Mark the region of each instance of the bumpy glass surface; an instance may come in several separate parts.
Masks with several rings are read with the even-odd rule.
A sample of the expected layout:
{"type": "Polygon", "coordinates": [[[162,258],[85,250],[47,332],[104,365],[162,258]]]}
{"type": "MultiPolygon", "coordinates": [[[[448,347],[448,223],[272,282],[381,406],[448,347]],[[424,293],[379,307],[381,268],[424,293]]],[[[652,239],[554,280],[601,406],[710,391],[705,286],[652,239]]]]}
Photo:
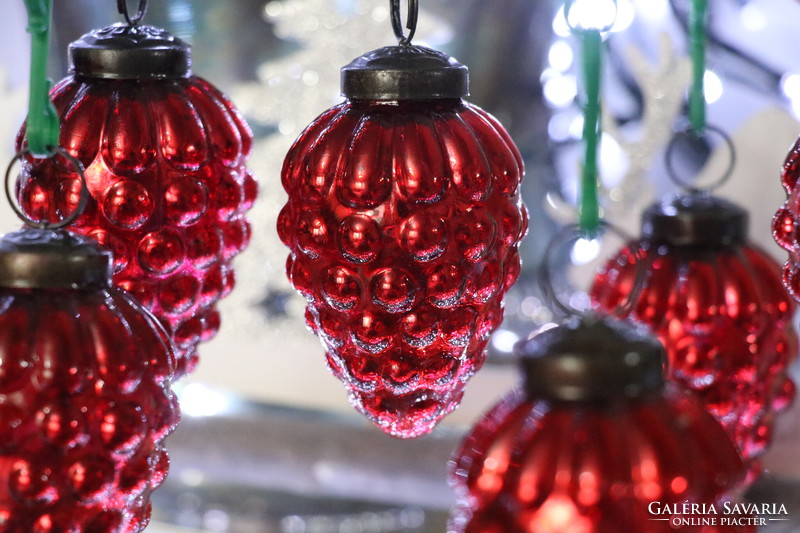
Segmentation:
{"type": "Polygon", "coordinates": [[[800,190],[797,186],[798,178],[800,178],[800,138],[798,138],[785,160],[781,175],[781,181],[788,199],[776,213],[773,219],[773,236],[776,242],[787,251],[789,256],[783,267],[783,283],[794,299],[800,302],[800,241],[797,228],[800,223],[800,190]]]}
{"type": "MultiPolygon", "coordinates": [[[[654,501],[664,504],[688,503],[713,504],[735,487],[745,473],[741,458],[722,427],[703,408],[697,400],[670,387],[663,394],[636,400],[616,400],[605,403],[553,403],[529,400],[521,390],[511,392],[476,424],[451,462],[450,480],[459,498],[448,527],[448,533],[668,533],[676,530],[668,522],[652,518],[672,518],[671,514],[653,516],[647,507],[654,501]]],[[[756,531],[749,527],[736,528],[685,526],[678,529],[687,533],[756,531]]]]}
{"type": "Polygon", "coordinates": [[[163,440],[175,428],[179,415],[177,401],[169,386],[175,363],[168,336],[157,320],[126,293],[113,288],[106,290],[0,290],[0,531],[11,533],[130,533],[143,531],[150,517],[150,494],[165,478],[169,463],[163,440]]]}
{"type": "Polygon", "coordinates": [[[797,355],[797,337],[790,323],[795,307],[781,284],[780,268],[766,253],[751,245],[718,248],[658,246],[646,241],[640,241],[641,257],[638,265],[628,247],[607,264],[595,280],[591,293],[592,299],[604,309],[614,310],[628,300],[638,267],[646,270],[646,280],[628,315],[651,327],[668,350],[667,376],[671,379],[693,390],[728,431],[751,468],[751,480],[761,471],[757,460],[772,440],[774,416],[792,403],[796,388],[787,373],[787,368],[797,355]]]}
{"type": "MultiPolygon", "coordinates": [[[[221,322],[215,303],[230,292],[235,282],[231,259],[247,245],[251,230],[245,215],[255,199],[257,188],[255,178],[244,166],[252,144],[252,133],[231,103],[214,87],[198,77],[176,80],[108,80],[68,77],[53,90],[52,97],[61,119],[60,145],[84,164],[91,199],[84,213],[70,226],[72,230],[93,237],[114,252],[114,283],[131,292],[163,322],[176,344],[176,376],[185,375],[197,364],[197,343],[214,337],[221,322]]],[[[80,193],[80,180],[74,169],[62,158],[25,161],[18,187],[19,203],[33,220],[61,220],[76,208],[80,193]]],[[[24,143],[24,128],[18,139],[18,150],[24,143]]]]}
{"type": "Polygon", "coordinates": [[[503,318],[503,295],[519,276],[520,264],[517,246],[527,228],[527,215],[517,192],[524,171],[520,154],[502,126],[483,110],[458,100],[388,102],[348,101],[325,112],[303,132],[286,157],[281,179],[290,199],[279,216],[278,229],[282,241],[291,249],[286,271],[295,288],[307,298],[307,322],[323,341],[330,369],[347,386],[352,404],[386,432],[402,438],[425,434],[460,402],[467,379],[484,364],[486,343],[503,318]]]}

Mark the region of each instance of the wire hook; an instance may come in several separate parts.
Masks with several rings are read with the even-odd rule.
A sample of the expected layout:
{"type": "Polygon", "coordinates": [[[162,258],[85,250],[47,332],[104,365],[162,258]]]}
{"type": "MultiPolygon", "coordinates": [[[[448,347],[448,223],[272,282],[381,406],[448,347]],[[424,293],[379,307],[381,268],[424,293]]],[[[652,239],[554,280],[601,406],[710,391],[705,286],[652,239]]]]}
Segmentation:
{"type": "MultiPolygon", "coordinates": [[[[666,148],[664,156],[667,174],[671,181],[689,193],[694,194],[715,190],[727,182],[735,168],[737,156],[735,145],[729,135],[723,130],[715,126],[706,124],[702,133],[698,133],[692,124],[673,134],[666,148]],[[718,137],[718,146],[723,147],[728,157],[728,162],[722,173],[715,181],[703,187],[698,186],[689,179],[683,179],[675,165],[676,153],[683,151],[683,159],[699,159],[699,163],[704,167],[708,163],[714,148],[712,144],[713,137],[718,137]]],[[[702,171],[702,167],[696,171],[699,175],[702,171]]]]}
{"type": "Polygon", "coordinates": [[[79,178],[81,189],[78,204],[72,212],[65,214],[62,220],[55,222],[45,220],[39,221],[34,220],[24,212],[15,199],[11,189],[12,170],[17,162],[25,162],[30,155],[37,159],[35,155],[26,148],[16,154],[7,167],[4,180],[4,186],[6,198],[10,206],[17,216],[29,227],[41,229],[59,229],[67,226],[77,219],[85,210],[89,197],[89,191],[82,162],[68,153],[63,147],[57,146],[54,153],[64,158],[68,161],[79,178]]]}
{"type": "Polygon", "coordinates": [[[405,27],[409,31],[408,35],[405,34],[402,23],[400,5],[400,0],[390,0],[391,19],[394,32],[399,41],[400,45],[406,46],[410,45],[416,31],[419,12],[419,4],[418,0],[408,0],[408,10],[405,27]]]}
{"type": "Polygon", "coordinates": [[[129,13],[127,0],[117,0],[117,8],[119,13],[123,15],[129,26],[137,26],[145,16],[148,4],[147,0],[139,0],[136,14],[132,19],[129,13]]]}
{"type": "Polygon", "coordinates": [[[540,291],[544,300],[553,310],[557,310],[565,316],[581,316],[587,314],[587,311],[579,310],[560,298],[555,288],[550,263],[558,248],[565,245],[574,244],[577,240],[587,238],[593,239],[602,237],[603,230],[616,236],[624,241],[630,252],[630,256],[635,263],[635,271],[633,285],[627,299],[619,304],[612,313],[620,317],[626,316],[632,312],[644,288],[647,278],[646,268],[642,261],[643,251],[639,243],[619,228],[600,218],[598,230],[591,232],[587,232],[577,224],[568,225],[556,232],[546,246],[538,273],[537,279],[540,291]]]}

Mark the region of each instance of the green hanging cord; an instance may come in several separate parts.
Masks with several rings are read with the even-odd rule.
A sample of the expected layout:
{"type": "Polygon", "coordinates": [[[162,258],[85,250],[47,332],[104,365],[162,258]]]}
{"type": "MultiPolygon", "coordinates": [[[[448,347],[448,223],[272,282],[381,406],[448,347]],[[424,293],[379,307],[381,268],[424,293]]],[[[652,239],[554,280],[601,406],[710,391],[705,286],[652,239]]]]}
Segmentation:
{"type": "Polygon", "coordinates": [[[583,139],[585,150],[581,184],[581,196],[579,214],[579,225],[582,231],[589,235],[595,235],[600,225],[600,219],[598,195],[598,148],[601,130],[600,113],[600,96],[602,53],[602,39],[600,29],[582,29],[580,33],[582,45],[582,64],[586,98],[584,112],[583,139]]]}
{"type": "Polygon", "coordinates": [[[28,13],[29,23],[27,29],[32,38],[29,98],[29,105],[26,130],[28,146],[28,150],[36,157],[48,157],[54,154],[59,141],[59,117],[49,97],[51,83],[47,76],[47,63],[50,41],[50,30],[52,14],[52,0],[24,0],[28,13]]]}
{"type": "Polygon", "coordinates": [[[582,51],[582,71],[585,100],[583,113],[584,123],[583,127],[584,159],[582,167],[580,200],[579,205],[579,228],[584,235],[591,238],[596,236],[601,226],[600,211],[598,196],[598,151],[601,135],[601,99],[600,95],[601,81],[603,35],[611,30],[616,18],[617,0],[607,0],[607,6],[614,10],[608,12],[609,20],[587,20],[587,15],[596,19],[598,0],[565,0],[564,15],[568,26],[580,39],[582,51]]]}
{"type": "Polygon", "coordinates": [[[706,128],[706,107],[704,85],[704,78],[706,67],[706,44],[707,38],[706,33],[708,0],[692,0],[692,5],[689,20],[690,42],[693,76],[692,84],[689,99],[689,117],[694,134],[701,136],[706,128]]]}

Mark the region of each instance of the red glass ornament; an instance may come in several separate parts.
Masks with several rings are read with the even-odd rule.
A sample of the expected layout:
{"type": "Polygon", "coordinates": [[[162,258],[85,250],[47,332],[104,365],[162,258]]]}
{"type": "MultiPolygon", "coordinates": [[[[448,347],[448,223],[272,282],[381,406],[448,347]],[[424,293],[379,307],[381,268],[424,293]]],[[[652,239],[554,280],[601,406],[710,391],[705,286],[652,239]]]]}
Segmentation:
{"type": "Polygon", "coordinates": [[[692,390],[727,429],[751,467],[751,480],[760,470],[757,459],[771,442],[775,414],[789,406],[796,390],[786,370],[797,354],[797,337],[790,323],[795,307],[781,285],[780,268],[764,251],[746,240],[746,212],[735,205],[707,195],[688,195],[651,207],[644,215],[644,236],[610,260],[595,280],[590,296],[602,309],[613,310],[630,298],[638,268],[645,271],[644,283],[631,305],[628,316],[648,325],[666,346],[668,355],[667,375],[671,379],[692,390]]]}
{"type": "Polygon", "coordinates": [[[165,478],[169,464],[163,440],[175,427],[179,414],[177,402],[169,387],[175,363],[168,335],[158,321],[127,293],[111,286],[111,256],[89,239],[60,231],[27,229],[0,239],[0,441],[0,531],[12,533],[63,533],[67,532],[126,533],[143,531],[150,518],[150,494],[165,478]]]}
{"type": "MultiPolygon", "coordinates": [[[[585,317],[547,331],[516,346],[525,372],[525,385],[509,393],[476,424],[451,462],[451,481],[459,500],[451,515],[448,533],[668,533],[676,530],[669,521],[675,517],[702,518],[719,499],[737,486],[744,474],[742,460],[722,427],[695,399],[671,385],[664,388],[661,373],[663,349],[653,337],[630,324],[585,317]],[[700,513],[662,513],[666,505],[698,504],[700,513]]],[[[752,528],[684,526],[678,529],[689,533],[756,530],[752,528]]]]}
{"type": "Polygon", "coordinates": [[[781,181],[788,198],[783,205],[776,213],[773,219],[773,235],[776,242],[787,251],[789,256],[783,267],[783,282],[786,288],[795,300],[800,301],[800,242],[798,241],[797,228],[800,215],[800,193],[797,186],[798,178],[800,174],[800,139],[799,137],[787,156],[782,169],[781,181]]]}
{"type": "MultiPolygon", "coordinates": [[[[188,47],[164,31],[149,27],[117,25],[90,33],[71,45],[75,74],[61,81],[51,93],[61,119],[60,145],[83,163],[91,198],[85,212],[70,226],[73,230],[92,237],[114,252],[114,283],[132,293],[165,324],[176,345],[177,361],[176,376],[185,375],[197,364],[196,344],[213,337],[220,325],[216,302],[230,292],[235,282],[231,259],[247,245],[251,230],[245,215],[257,193],[256,180],[244,165],[252,144],[252,134],[238,111],[216,87],[180,68],[180,59],[188,60],[188,47]],[[106,51],[141,54],[116,64],[101,54],[106,51]]],[[[58,221],[77,206],[81,181],[71,166],[58,159],[26,159],[17,193],[23,210],[34,220],[58,221]]],[[[18,139],[17,149],[25,148],[24,128],[18,139]]]]}
{"type": "MultiPolygon", "coordinates": [[[[384,431],[400,438],[415,437],[428,432],[460,402],[467,380],[483,365],[488,336],[502,323],[504,294],[519,276],[520,262],[516,247],[526,230],[527,215],[518,195],[524,168],[519,152],[501,125],[488,113],[456,97],[423,99],[395,93],[387,100],[377,94],[370,98],[352,98],[320,115],[297,139],[285,160],[281,179],[289,198],[278,219],[279,236],[291,250],[286,271],[295,288],[307,299],[307,322],[324,344],[330,369],[347,386],[352,404],[384,431]]],[[[364,56],[368,61],[400,58],[399,73],[418,57],[431,58],[450,68],[449,57],[418,47],[389,47],[364,56]]],[[[389,68],[382,62],[375,69],[389,68]]]]}

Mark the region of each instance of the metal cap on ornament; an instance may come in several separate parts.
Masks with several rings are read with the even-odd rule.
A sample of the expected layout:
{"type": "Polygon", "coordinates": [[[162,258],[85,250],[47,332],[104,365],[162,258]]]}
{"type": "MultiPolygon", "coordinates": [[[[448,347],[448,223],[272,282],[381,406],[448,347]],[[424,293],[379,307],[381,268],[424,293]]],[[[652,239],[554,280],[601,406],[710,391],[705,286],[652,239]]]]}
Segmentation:
{"type": "Polygon", "coordinates": [[[101,249],[94,240],[63,230],[27,228],[7,235],[0,239],[0,287],[5,288],[32,289],[81,289],[89,287],[107,287],[111,285],[112,267],[112,253],[101,249]]]}
{"type": "Polygon", "coordinates": [[[120,11],[125,17],[128,23],[120,23],[91,31],[69,45],[68,51],[71,69],[75,75],[93,78],[120,79],[159,79],[184,78],[191,75],[191,49],[186,43],[163,29],[139,24],[146,11],[147,2],[140,0],[138,13],[132,18],[128,13],[125,1],[118,2],[120,11]]]}
{"type": "Polygon", "coordinates": [[[662,344],[645,329],[632,323],[595,315],[574,316],[564,324],[544,331],[527,340],[517,343],[514,352],[520,361],[524,376],[524,386],[529,398],[563,401],[599,401],[617,398],[638,398],[662,389],[664,385],[663,370],[666,353],[662,344]]]}
{"type": "Polygon", "coordinates": [[[460,98],[468,95],[468,68],[453,58],[435,50],[419,46],[401,46],[383,47],[367,53],[342,68],[341,81],[342,95],[349,99],[390,100],[418,100],[460,98]]]}
{"type": "Polygon", "coordinates": [[[672,246],[697,246],[714,248],[743,245],[747,239],[749,220],[747,211],[734,203],[712,195],[711,191],[725,183],[731,176],[736,160],[735,148],[729,136],[722,129],[707,125],[702,134],[697,134],[690,127],[674,133],[666,149],[665,160],[668,178],[685,191],[665,200],[653,204],[642,214],[642,231],[644,238],[655,244],[666,244],[672,246]],[[708,163],[714,149],[711,144],[715,136],[719,152],[727,152],[728,160],[727,165],[716,181],[701,188],[685,178],[688,174],[697,174],[708,163]],[[690,172],[677,168],[678,162],[684,160],[688,162],[690,172]]]}
{"type": "Polygon", "coordinates": [[[651,205],[643,214],[642,221],[644,237],[656,243],[663,243],[675,246],[733,246],[745,244],[748,230],[748,214],[744,209],[724,199],[706,194],[696,193],[681,195],[671,199],[651,205]]]}
{"type": "Polygon", "coordinates": [[[415,0],[410,1],[406,27],[410,32],[405,34],[399,19],[399,0],[392,0],[392,22],[395,34],[401,43],[397,46],[390,46],[371,51],[355,59],[341,69],[341,94],[349,99],[384,100],[422,100],[461,98],[469,95],[468,68],[455,59],[439,51],[410,44],[416,29],[419,3],[415,0]]]}

